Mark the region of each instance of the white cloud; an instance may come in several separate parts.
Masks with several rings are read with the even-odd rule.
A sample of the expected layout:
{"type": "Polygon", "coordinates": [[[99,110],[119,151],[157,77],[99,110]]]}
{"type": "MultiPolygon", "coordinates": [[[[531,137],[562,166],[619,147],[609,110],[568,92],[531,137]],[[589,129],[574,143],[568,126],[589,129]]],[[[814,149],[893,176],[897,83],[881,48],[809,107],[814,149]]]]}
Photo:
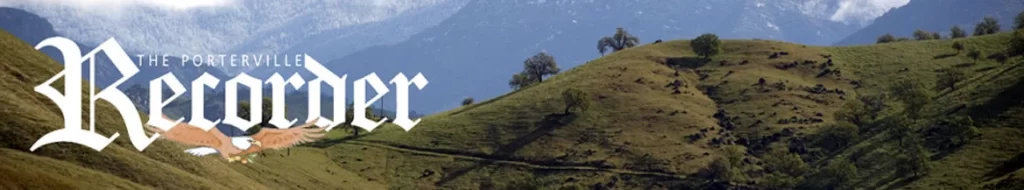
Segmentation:
{"type": "Polygon", "coordinates": [[[830,18],[831,20],[841,22],[860,22],[861,24],[865,24],[884,14],[893,8],[896,8],[907,4],[911,0],[840,0],[838,9],[830,18]]]}
{"type": "Polygon", "coordinates": [[[162,8],[176,10],[184,10],[193,8],[208,7],[217,7],[230,5],[234,4],[234,0],[37,0],[33,1],[13,0],[0,0],[0,5],[36,4],[56,5],[73,6],[81,8],[98,9],[121,8],[125,7],[142,6],[156,8],[162,8]]]}

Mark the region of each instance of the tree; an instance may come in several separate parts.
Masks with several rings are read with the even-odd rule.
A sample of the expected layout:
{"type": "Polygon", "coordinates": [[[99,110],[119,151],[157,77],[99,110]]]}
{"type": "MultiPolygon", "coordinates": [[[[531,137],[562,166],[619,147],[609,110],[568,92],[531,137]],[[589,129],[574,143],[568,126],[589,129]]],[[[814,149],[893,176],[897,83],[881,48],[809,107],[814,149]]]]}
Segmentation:
{"type": "Polygon", "coordinates": [[[938,79],[936,85],[937,89],[941,90],[947,88],[951,90],[956,90],[956,83],[965,80],[966,78],[963,72],[959,70],[955,69],[950,69],[938,75],[938,79]]]}
{"type": "Polygon", "coordinates": [[[918,118],[923,110],[924,106],[930,103],[931,99],[931,94],[917,83],[909,80],[905,80],[894,83],[896,84],[890,86],[889,90],[893,97],[903,103],[906,113],[912,118],[918,118]]]}
{"type": "Polygon", "coordinates": [[[881,36],[877,39],[876,43],[880,44],[885,43],[889,43],[894,42],[897,40],[896,37],[890,34],[886,34],[881,36]]]}
{"type": "Polygon", "coordinates": [[[917,30],[913,32],[913,35],[916,40],[931,40],[932,38],[932,34],[929,32],[921,29],[917,29],[917,30]]]}
{"type": "Polygon", "coordinates": [[[1018,30],[1014,31],[1013,35],[1009,42],[1009,48],[1007,52],[1010,55],[1008,56],[1024,55],[1024,30],[1018,30]]]}
{"type": "Polygon", "coordinates": [[[521,74],[526,74],[529,79],[532,79],[539,83],[543,81],[543,77],[556,74],[560,71],[554,57],[550,55],[545,52],[540,52],[524,61],[524,68],[521,74]]]}
{"type": "Polygon", "coordinates": [[[721,48],[721,42],[717,35],[709,33],[703,34],[691,41],[691,47],[694,52],[698,55],[702,56],[706,59],[718,54],[721,48]]]}
{"type": "Polygon", "coordinates": [[[530,75],[523,73],[518,73],[513,75],[509,82],[509,86],[514,89],[516,90],[524,88],[535,83],[536,83],[537,80],[531,78],[530,75]]]}
{"type": "Polygon", "coordinates": [[[938,40],[942,39],[942,35],[941,34],[937,32],[933,32],[932,35],[932,39],[938,40]]]}
{"type": "Polygon", "coordinates": [[[908,141],[901,146],[901,150],[902,154],[897,156],[897,161],[901,164],[898,164],[899,168],[905,172],[910,172],[916,177],[922,176],[922,175],[927,173],[930,168],[930,161],[928,157],[928,154],[921,144],[921,139],[914,137],[910,137],[908,141]]]}
{"type": "Polygon", "coordinates": [[[473,104],[474,103],[474,99],[472,97],[468,97],[466,98],[462,101],[462,105],[464,106],[473,104]]]}
{"type": "Polygon", "coordinates": [[[850,123],[840,122],[840,123],[832,125],[827,126],[821,129],[818,136],[817,144],[823,148],[830,151],[836,151],[840,149],[845,148],[853,143],[859,136],[858,131],[859,131],[858,127],[850,123]]]}
{"type": "Polygon", "coordinates": [[[569,114],[573,110],[586,111],[589,107],[590,103],[590,99],[589,95],[585,92],[574,88],[566,89],[562,94],[565,105],[564,114],[569,114]]]}
{"type": "Polygon", "coordinates": [[[959,41],[955,41],[952,46],[952,48],[957,50],[957,54],[961,54],[959,53],[965,48],[963,44],[959,41]]]}
{"type": "Polygon", "coordinates": [[[951,38],[955,39],[958,38],[962,38],[966,37],[966,33],[963,29],[958,26],[954,26],[950,29],[951,31],[951,38]]]}
{"type": "Polygon", "coordinates": [[[729,159],[721,157],[716,157],[709,165],[706,172],[711,179],[713,183],[716,182],[728,182],[732,180],[734,176],[734,172],[732,167],[732,163],[730,163],[729,159]]]}
{"type": "MultiPolygon", "coordinates": [[[[352,121],[353,121],[355,116],[354,113],[354,105],[350,103],[347,107],[346,116],[346,121],[342,125],[351,130],[352,130],[353,137],[354,136],[359,136],[360,127],[359,129],[356,125],[352,125],[352,121]]],[[[378,117],[373,114],[373,113],[372,109],[370,107],[366,107],[364,113],[365,111],[365,117],[373,119],[378,117]]]]}
{"type": "Polygon", "coordinates": [[[999,21],[992,17],[984,17],[983,20],[976,25],[974,34],[975,36],[979,36],[998,33],[999,32],[1001,27],[998,23],[998,22],[999,21]]]}
{"type": "Polygon", "coordinates": [[[1024,29],[1024,12],[1020,12],[1015,18],[1015,24],[1013,29],[1017,30],[1024,29]]]}
{"type": "Polygon", "coordinates": [[[883,95],[869,96],[861,96],[857,99],[862,103],[863,103],[866,110],[870,115],[872,120],[877,119],[879,113],[887,108],[887,106],[885,103],[886,97],[883,95]]]}
{"type": "Polygon", "coordinates": [[[866,125],[872,113],[868,111],[867,107],[863,102],[859,101],[847,101],[840,110],[835,113],[835,116],[837,120],[845,122],[858,126],[862,126],[866,125]]]}
{"type": "Polygon", "coordinates": [[[600,54],[603,55],[610,47],[614,52],[618,51],[636,46],[639,42],[639,38],[630,34],[624,28],[618,27],[614,35],[610,37],[604,37],[599,40],[597,46],[600,54]]]}
{"type": "Polygon", "coordinates": [[[802,176],[810,171],[810,166],[801,159],[799,155],[792,153],[784,146],[774,146],[771,151],[764,155],[763,159],[765,169],[770,172],[777,173],[789,176],[796,177],[802,176]]]}
{"type": "Polygon", "coordinates": [[[826,189],[837,189],[848,186],[851,180],[858,175],[857,167],[851,163],[847,159],[841,158],[830,162],[820,171],[822,176],[827,181],[826,184],[827,184],[826,189]]]}
{"type": "Polygon", "coordinates": [[[968,116],[957,116],[955,117],[945,118],[933,123],[928,131],[929,141],[939,144],[944,147],[951,147],[965,144],[979,135],[980,133],[974,125],[973,120],[968,116]]]}

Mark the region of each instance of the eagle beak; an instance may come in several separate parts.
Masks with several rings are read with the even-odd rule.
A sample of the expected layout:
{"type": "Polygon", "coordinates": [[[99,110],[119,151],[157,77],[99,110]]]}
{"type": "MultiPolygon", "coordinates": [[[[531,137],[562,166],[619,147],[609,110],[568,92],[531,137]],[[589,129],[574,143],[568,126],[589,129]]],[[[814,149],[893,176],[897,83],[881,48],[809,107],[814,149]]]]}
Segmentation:
{"type": "Polygon", "coordinates": [[[257,146],[262,147],[262,142],[258,141],[253,141],[252,144],[253,145],[257,146]]]}

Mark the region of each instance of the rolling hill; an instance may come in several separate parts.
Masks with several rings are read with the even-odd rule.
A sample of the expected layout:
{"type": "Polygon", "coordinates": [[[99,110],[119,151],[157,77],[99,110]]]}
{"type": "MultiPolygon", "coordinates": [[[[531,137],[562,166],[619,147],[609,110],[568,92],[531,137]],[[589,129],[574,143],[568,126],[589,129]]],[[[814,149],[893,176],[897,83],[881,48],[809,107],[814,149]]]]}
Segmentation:
{"type": "MultiPolygon", "coordinates": [[[[833,180],[835,163],[847,163],[858,172],[849,173],[833,186],[840,189],[851,187],[871,189],[1019,188],[1024,138],[1024,103],[1018,98],[1024,91],[1024,64],[1020,56],[999,57],[1014,34],[1007,33],[956,40],[972,49],[993,54],[974,59],[952,48],[953,40],[912,41],[866,46],[822,47],[767,40],[723,40],[722,53],[707,60],[695,57],[687,40],[676,40],[630,48],[595,59],[536,84],[495,98],[424,117],[420,124],[408,132],[390,124],[362,136],[350,136],[343,130],[332,131],[330,139],[288,151],[273,151],[249,165],[228,164],[212,158],[194,158],[180,152],[183,146],[159,141],[144,152],[134,151],[123,137],[101,152],[65,144],[47,146],[36,152],[26,152],[28,145],[45,132],[60,127],[58,110],[30,88],[57,72],[60,66],[4,32],[0,44],[0,85],[9,90],[0,97],[0,136],[3,140],[2,171],[15,171],[32,175],[0,175],[5,187],[61,188],[70,185],[90,185],[95,188],[254,188],[457,189],[524,189],[547,188],[608,189],[681,189],[794,187],[808,189],[831,187],[819,185],[833,180]],[[883,94],[895,97],[890,90],[902,81],[928,86],[929,96],[918,97],[930,101],[915,114],[896,98],[886,98],[877,119],[867,119],[852,132],[859,134],[841,147],[823,147],[834,140],[832,128],[846,121],[847,104],[883,94]],[[924,146],[923,153],[931,169],[922,173],[903,170],[903,141],[894,139],[902,126],[910,129],[907,136],[933,140],[936,136],[930,132],[944,118],[971,116],[978,135],[955,147],[924,146]],[[562,91],[572,88],[586,92],[593,103],[588,110],[564,113],[562,91]],[[804,165],[793,179],[776,177],[782,174],[775,154],[791,155],[804,165]],[[956,88],[931,88],[940,76],[953,70],[964,73],[956,88]],[[730,177],[711,181],[713,164],[727,159],[730,177]],[[913,114],[917,125],[892,122],[913,114]],[[65,177],[88,175],[88,181],[70,180],[65,177]],[[50,173],[54,167],[67,168],[68,173],[50,173]],[[43,180],[54,186],[32,186],[43,180]]],[[[109,104],[100,104],[99,132],[106,135],[123,129],[109,104]]]]}
{"type": "Polygon", "coordinates": [[[879,36],[889,33],[898,36],[910,37],[915,30],[920,29],[935,32],[939,32],[944,36],[949,37],[951,27],[958,26],[970,33],[982,17],[989,16],[998,19],[1004,30],[1008,30],[1013,25],[1013,19],[1024,7],[1024,2],[1009,0],[975,1],[969,0],[930,0],[928,1],[910,1],[907,5],[894,9],[875,19],[873,23],[836,42],[835,45],[846,45],[873,44],[879,36]]]}

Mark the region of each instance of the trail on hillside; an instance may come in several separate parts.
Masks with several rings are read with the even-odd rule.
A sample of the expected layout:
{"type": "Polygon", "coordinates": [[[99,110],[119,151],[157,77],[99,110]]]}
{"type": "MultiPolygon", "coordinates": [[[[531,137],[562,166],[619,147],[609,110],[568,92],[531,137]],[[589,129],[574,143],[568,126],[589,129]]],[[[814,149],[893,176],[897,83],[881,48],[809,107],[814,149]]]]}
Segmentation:
{"type": "Polygon", "coordinates": [[[688,177],[684,175],[663,172],[645,171],[611,168],[604,168],[591,166],[569,165],[555,165],[536,163],[531,162],[491,157],[485,157],[474,155],[457,153],[443,152],[420,148],[393,145],[385,143],[353,139],[340,143],[374,147],[408,153],[430,156],[445,157],[450,157],[463,160],[499,164],[512,165],[544,170],[564,170],[587,171],[615,173],[621,174],[642,176],[659,177],[679,179],[687,179],[688,177]]]}

